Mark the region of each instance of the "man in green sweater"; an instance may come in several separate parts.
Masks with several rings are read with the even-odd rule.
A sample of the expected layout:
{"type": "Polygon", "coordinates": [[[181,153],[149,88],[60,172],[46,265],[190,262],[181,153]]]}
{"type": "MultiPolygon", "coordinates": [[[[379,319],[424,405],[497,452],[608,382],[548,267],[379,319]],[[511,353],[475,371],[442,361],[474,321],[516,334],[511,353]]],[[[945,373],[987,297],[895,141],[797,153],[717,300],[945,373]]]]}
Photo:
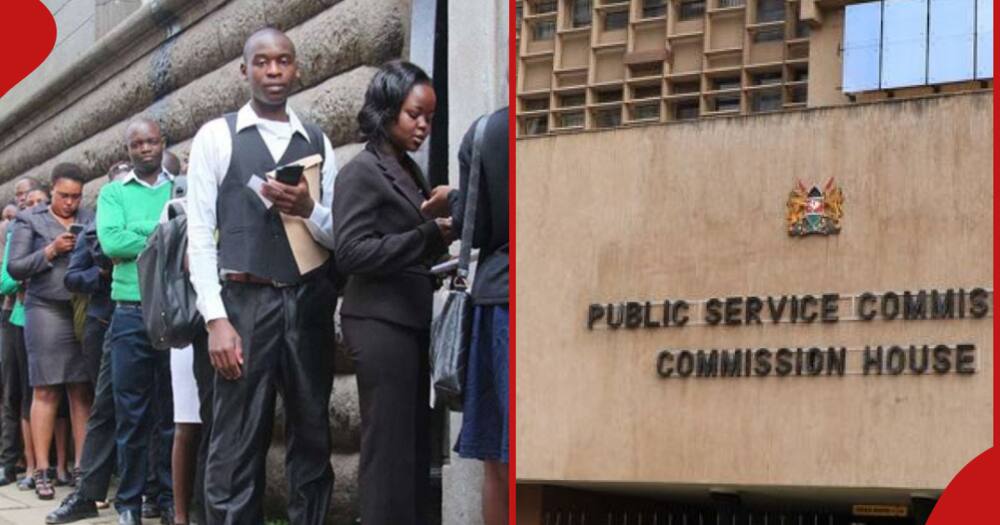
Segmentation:
{"type": "Polygon", "coordinates": [[[153,469],[159,486],[159,505],[162,510],[161,522],[173,525],[173,500],[170,463],[174,424],[170,376],[169,353],[153,349],[143,324],[136,260],[158,223],[162,209],[171,196],[174,177],[161,168],[165,143],[158,122],[147,118],[136,118],[126,129],[126,148],[134,169],[121,180],[103,186],[98,199],[97,228],[98,238],[104,253],[114,261],[111,296],[115,307],[108,336],[111,349],[112,380],[116,415],[116,439],[120,480],[116,504],[120,525],[140,524],[143,487],[147,470],[153,469]],[[159,441],[158,453],[153,465],[148,465],[147,447],[151,434],[159,441]]]}

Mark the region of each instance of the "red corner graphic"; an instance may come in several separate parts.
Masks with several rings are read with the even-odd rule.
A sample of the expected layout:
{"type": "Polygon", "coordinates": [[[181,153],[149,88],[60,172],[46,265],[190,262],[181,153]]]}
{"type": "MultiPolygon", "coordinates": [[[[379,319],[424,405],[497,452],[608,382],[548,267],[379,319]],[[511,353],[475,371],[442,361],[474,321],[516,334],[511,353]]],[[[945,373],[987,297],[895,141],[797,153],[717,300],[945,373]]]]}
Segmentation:
{"type": "Polygon", "coordinates": [[[40,65],[53,49],[56,39],[57,31],[55,22],[51,14],[40,0],[6,0],[0,14],[0,44],[7,50],[5,67],[0,69],[0,98],[40,65]]]}
{"type": "Polygon", "coordinates": [[[1000,493],[1000,454],[995,447],[980,455],[962,469],[950,483],[937,503],[927,523],[931,525],[981,524],[1000,523],[996,506],[997,498],[1000,493]]]}

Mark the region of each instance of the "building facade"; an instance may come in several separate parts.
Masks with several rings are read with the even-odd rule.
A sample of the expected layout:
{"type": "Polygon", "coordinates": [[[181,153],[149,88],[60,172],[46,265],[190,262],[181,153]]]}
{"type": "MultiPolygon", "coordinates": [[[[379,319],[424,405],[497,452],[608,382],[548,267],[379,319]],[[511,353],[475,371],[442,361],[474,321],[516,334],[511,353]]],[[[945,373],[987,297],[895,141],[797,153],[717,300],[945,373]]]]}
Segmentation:
{"type": "Polygon", "coordinates": [[[992,88],[992,2],[981,0],[900,0],[858,2],[847,0],[548,0],[518,2],[518,122],[521,135],[726,116],[755,114],[933,94],[992,88]]]}
{"type": "MultiPolygon", "coordinates": [[[[440,99],[432,146],[417,154],[433,183],[458,185],[457,152],[463,136],[476,117],[507,104],[507,0],[483,2],[452,2],[433,0],[45,0],[58,26],[56,48],[43,65],[0,100],[0,200],[12,200],[14,181],[24,175],[47,181],[53,166],[61,162],[77,162],[90,180],[85,187],[85,205],[93,205],[109,166],[126,157],[122,142],[128,121],[139,114],[159,119],[171,151],[186,160],[194,134],[203,123],[245,105],[250,96],[239,70],[244,39],[255,30],[269,24],[286,32],[296,45],[301,76],[290,103],[300,116],[318,124],[330,138],[340,167],[362,148],[355,120],[369,82],[381,64],[394,59],[412,60],[432,73],[440,99]]],[[[358,468],[360,444],[360,411],[352,361],[339,338],[329,343],[336,360],[334,391],[329,403],[336,483],[328,523],[353,524],[358,518],[358,468]]],[[[441,409],[435,416],[432,523],[471,524],[480,523],[481,463],[461,460],[450,451],[462,419],[441,409]]],[[[266,505],[269,516],[279,518],[286,513],[288,496],[285,482],[283,412],[279,402],[272,448],[269,454],[266,505]]]]}
{"type": "Polygon", "coordinates": [[[992,57],[978,50],[982,38],[993,39],[975,2],[959,2],[973,11],[943,11],[935,0],[741,2],[566,2],[521,4],[517,90],[517,469],[518,524],[829,525],[923,524],[941,492],[962,467],[992,445],[993,313],[992,57]],[[899,68],[897,38],[915,20],[925,25],[911,39],[923,76],[899,68]],[[950,64],[969,64],[957,72],[943,68],[937,36],[956,19],[971,32],[951,32],[950,64]]]}

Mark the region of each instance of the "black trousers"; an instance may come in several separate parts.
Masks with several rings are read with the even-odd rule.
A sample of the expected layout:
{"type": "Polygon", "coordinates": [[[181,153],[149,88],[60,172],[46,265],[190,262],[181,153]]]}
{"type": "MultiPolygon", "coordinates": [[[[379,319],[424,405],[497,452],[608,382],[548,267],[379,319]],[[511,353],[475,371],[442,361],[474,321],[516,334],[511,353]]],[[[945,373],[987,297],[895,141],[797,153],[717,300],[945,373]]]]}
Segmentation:
{"type": "MultiPolygon", "coordinates": [[[[2,383],[2,430],[0,430],[0,466],[11,471],[23,453],[23,449],[21,429],[21,402],[22,390],[26,385],[27,376],[23,377],[23,385],[19,368],[20,362],[15,345],[19,336],[15,326],[8,322],[12,311],[4,310],[0,314],[0,349],[2,364],[0,368],[0,383],[2,383]]],[[[23,356],[23,338],[21,338],[22,352],[23,356]]]]}
{"type": "Polygon", "coordinates": [[[341,322],[344,337],[355,363],[360,402],[362,439],[359,483],[361,522],[367,525],[424,525],[428,522],[430,458],[429,358],[428,354],[429,332],[377,320],[343,316],[341,322]]]}
{"type": "Polygon", "coordinates": [[[195,523],[206,523],[205,480],[205,473],[213,419],[212,410],[215,371],[208,356],[207,333],[201,333],[193,342],[193,370],[198,391],[199,403],[199,416],[202,422],[199,433],[199,445],[196,462],[194,483],[189,510],[191,521],[195,523]]]}
{"type": "Polygon", "coordinates": [[[30,419],[30,410],[33,393],[28,380],[27,356],[24,340],[23,328],[8,322],[3,325],[2,349],[3,355],[2,378],[3,388],[3,429],[0,435],[0,444],[4,447],[0,451],[0,465],[9,468],[13,467],[23,452],[21,440],[21,420],[30,419]]]}
{"type": "Polygon", "coordinates": [[[110,345],[106,337],[108,326],[104,321],[88,317],[85,329],[84,345],[88,347],[99,344],[101,348],[101,357],[93,403],[88,421],[80,460],[81,476],[77,491],[83,498],[96,501],[106,499],[110,482],[116,463],[115,425],[116,425],[111,373],[110,345]]]}
{"type": "Polygon", "coordinates": [[[315,279],[296,286],[277,288],[265,285],[225,283],[222,295],[229,319],[241,337],[244,363],[240,380],[229,381],[216,374],[212,403],[213,419],[205,476],[207,524],[212,525],[240,525],[264,522],[262,502],[265,486],[265,462],[273,425],[275,394],[282,391],[286,413],[286,471],[289,483],[289,522],[294,525],[321,525],[329,508],[334,476],[329,459],[331,448],[328,408],[333,376],[333,314],[335,298],[331,284],[322,279],[315,279]]]}

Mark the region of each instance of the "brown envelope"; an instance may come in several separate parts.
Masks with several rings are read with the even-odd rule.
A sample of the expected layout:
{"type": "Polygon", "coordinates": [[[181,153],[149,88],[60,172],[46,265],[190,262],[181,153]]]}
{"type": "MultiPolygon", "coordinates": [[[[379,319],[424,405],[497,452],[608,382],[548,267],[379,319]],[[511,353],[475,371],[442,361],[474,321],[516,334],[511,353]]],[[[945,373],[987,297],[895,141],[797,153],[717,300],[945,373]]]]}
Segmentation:
{"type": "MultiPolygon", "coordinates": [[[[304,275],[322,265],[330,256],[330,251],[315,241],[308,229],[303,218],[282,214],[281,216],[289,243],[300,274],[304,275]]],[[[320,198],[321,176],[320,171],[322,159],[321,155],[316,154],[289,164],[303,165],[303,175],[307,181],[312,198],[318,202],[320,198]]],[[[273,179],[276,171],[266,173],[267,177],[273,179]]]]}

